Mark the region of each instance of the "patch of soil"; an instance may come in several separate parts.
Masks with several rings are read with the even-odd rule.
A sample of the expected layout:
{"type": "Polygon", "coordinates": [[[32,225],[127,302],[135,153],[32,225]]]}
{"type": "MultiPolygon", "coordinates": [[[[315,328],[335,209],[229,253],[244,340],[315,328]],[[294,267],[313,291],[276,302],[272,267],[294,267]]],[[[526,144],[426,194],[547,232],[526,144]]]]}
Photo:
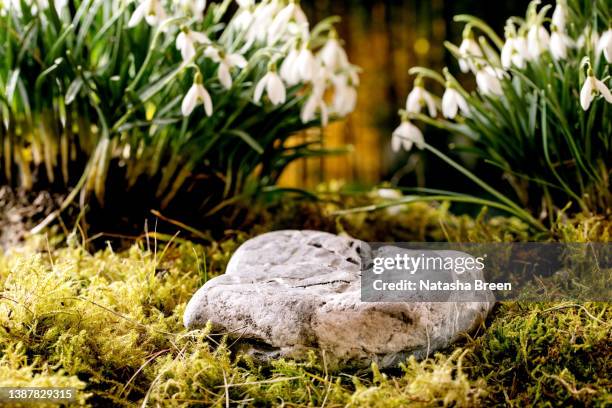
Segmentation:
{"type": "Polygon", "coordinates": [[[64,195],[45,191],[26,191],[22,189],[15,189],[3,185],[0,189],[0,247],[4,250],[10,247],[15,246],[22,242],[28,231],[44,220],[44,218],[57,209],[58,209],[65,197],[64,195]]]}

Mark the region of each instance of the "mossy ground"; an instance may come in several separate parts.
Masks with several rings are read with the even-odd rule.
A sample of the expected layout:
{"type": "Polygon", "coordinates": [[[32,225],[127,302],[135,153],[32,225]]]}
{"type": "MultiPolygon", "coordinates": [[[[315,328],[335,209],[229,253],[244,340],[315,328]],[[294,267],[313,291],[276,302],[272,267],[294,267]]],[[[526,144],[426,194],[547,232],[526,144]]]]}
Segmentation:
{"type": "MultiPolygon", "coordinates": [[[[221,273],[235,248],[250,236],[271,229],[302,227],[347,233],[366,240],[410,240],[507,241],[532,239],[526,227],[516,220],[504,218],[453,216],[445,208],[413,203],[397,215],[383,211],[340,217],[329,216],[330,205],[307,204],[278,206],[264,215],[246,232],[228,232],[224,239],[197,244],[177,238],[165,243],[152,238],[135,243],[128,251],[116,252],[109,248],[90,254],[75,234],[59,244],[42,239],[0,256],[0,386],[71,386],[81,389],[79,403],[95,406],[236,406],[414,406],[571,405],[603,406],[612,404],[612,307],[605,303],[571,304],[501,303],[476,334],[423,361],[409,360],[399,369],[383,372],[376,369],[343,373],[327,371],[324,358],[313,355],[309,361],[277,361],[262,367],[233,352],[232,334],[215,335],[206,330],[186,331],[181,324],[186,303],[202,282],[221,273]]],[[[560,221],[547,239],[574,241],[609,241],[612,224],[602,216],[560,221]]]]}

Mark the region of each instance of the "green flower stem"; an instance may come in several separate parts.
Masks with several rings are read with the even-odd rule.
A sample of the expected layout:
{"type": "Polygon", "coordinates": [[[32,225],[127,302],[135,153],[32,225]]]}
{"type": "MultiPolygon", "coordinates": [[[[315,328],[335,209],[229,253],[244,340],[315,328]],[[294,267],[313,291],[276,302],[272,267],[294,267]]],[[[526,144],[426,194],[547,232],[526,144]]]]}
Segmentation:
{"type": "Polygon", "coordinates": [[[458,15],[454,17],[454,21],[459,22],[467,23],[479,29],[489,37],[495,44],[499,49],[503,48],[504,42],[495,32],[491,27],[482,20],[476,17],[469,15],[462,14],[464,15],[458,15]]]}
{"type": "Polygon", "coordinates": [[[423,148],[434,154],[467,177],[489,193],[504,203],[507,207],[512,209],[512,213],[528,222],[535,227],[541,230],[545,230],[545,227],[525,210],[501,193],[495,189],[471,172],[434,147],[425,142],[423,148]]]}

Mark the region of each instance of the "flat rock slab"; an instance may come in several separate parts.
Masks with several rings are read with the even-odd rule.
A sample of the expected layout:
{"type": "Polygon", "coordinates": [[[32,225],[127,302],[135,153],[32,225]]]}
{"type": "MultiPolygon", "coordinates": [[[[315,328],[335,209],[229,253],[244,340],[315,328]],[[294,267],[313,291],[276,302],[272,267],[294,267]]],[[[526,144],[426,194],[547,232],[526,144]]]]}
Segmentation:
{"type": "Polygon", "coordinates": [[[316,231],[278,231],[261,235],[246,242],[235,252],[228,265],[226,274],[208,281],[191,299],[185,311],[184,323],[187,328],[203,328],[210,320],[216,332],[234,333],[243,351],[260,360],[282,357],[303,358],[309,350],[323,351],[330,366],[368,366],[373,360],[381,367],[395,366],[411,355],[422,357],[453,342],[463,333],[473,330],[486,316],[493,304],[489,302],[422,302],[367,303],[360,301],[361,255],[372,256],[361,252],[372,250],[366,243],[353,239],[316,231]]]}

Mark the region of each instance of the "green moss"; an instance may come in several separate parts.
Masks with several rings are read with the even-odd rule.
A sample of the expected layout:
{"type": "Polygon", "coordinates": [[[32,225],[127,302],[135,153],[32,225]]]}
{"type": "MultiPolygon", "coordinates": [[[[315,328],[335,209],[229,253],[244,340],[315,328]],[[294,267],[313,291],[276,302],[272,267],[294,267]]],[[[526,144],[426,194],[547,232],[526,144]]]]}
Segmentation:
{"type": "MultiPolygon", "coordinates": [[[[435,406],[548,405],[604,405],[612,403],[612,365],[610,355],[612,309],[606,304],[501,304],[475,338],[468,338],[442,353],[420,362],[410,358],[399,370],[381,372],[374,366],[370,370],[342,373],[327,371],[325,360],[314,355],[306,362],[279,360],[261,367],[234,351],[232,338],[212,334],[209,330],[186,331],[181,324],[185,304],[204,281],[223,272],[234,249],[251,235],[282,226],[309,227],[351,233],[365,239],[444,239],[497,240],[528,239],[528,231],[514,219],[454,217],[442,206],[435,208],[416,203],[398,215],[381,212],[337,218],[330,216],[328,208],[307,204],[270,216],[267,226],[258,225],[247,233],[230,234],[224,239],[201,246],[188,242],[159,244],[143,242],[120,254],[107,249],[91,255],[76,244],[50,251],[25,248],[0,257],[0,385],[43,385],[72,386],[81,390],[80,403],[95,406],[149,404],[153,406],[224,406],[228,400],[232,405],[259,406],[435,406]]],[[[584,219],[558,226],[555,235],[587,240],[598,234],[606,240],[610,224],[603,220],[584,219]]]]}

